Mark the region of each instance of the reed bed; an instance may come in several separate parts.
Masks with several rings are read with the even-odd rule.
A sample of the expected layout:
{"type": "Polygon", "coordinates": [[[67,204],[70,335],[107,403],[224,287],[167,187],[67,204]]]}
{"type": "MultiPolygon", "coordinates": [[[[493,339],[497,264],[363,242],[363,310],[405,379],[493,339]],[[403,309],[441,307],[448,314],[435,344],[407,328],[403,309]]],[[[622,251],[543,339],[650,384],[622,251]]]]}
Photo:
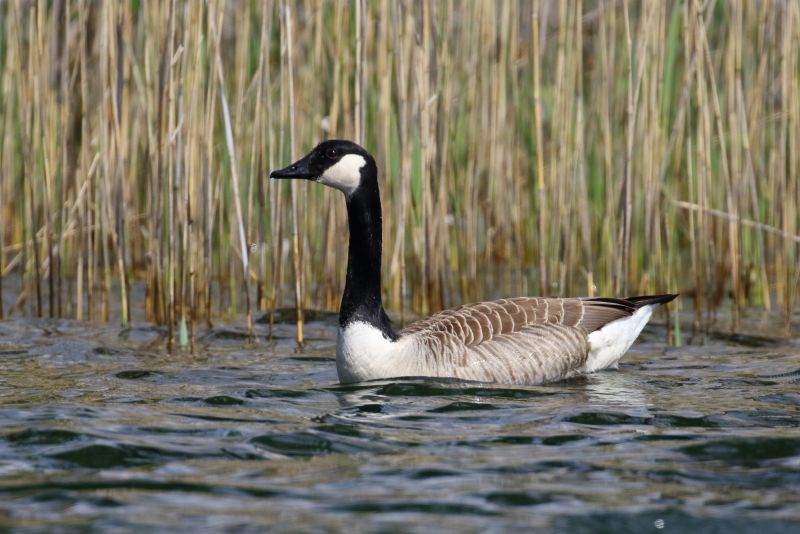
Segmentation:
{"type": "Polygon", "coordinates": [[[336,309],[342,288],[347,236],[344,203],[328,188],[268,181],[268,171],[292,161],[325,137],[353,138],[375,153],[383,182],[386,305],[401,313],[425,313],[462,302],[511,294],[580,295],[682,291],[682,307],[693,307],[695,328],[710,326],[718,309],[730,310],[728,325],[737,329],[741,310],[751,306],[780,312],[787,326],[798,301],[800,241],[800,4],[793,1],[732,1],[635,2],[626,0],[502,2],[247,0],[94,2],[87,0],[20,0],[0,4],[0,316],[19,314],[129,323],[132,308],[144,310],[144,319],[169,326],[171,343],[191,344],[198,325],[244,313],[250,329],[256,317],[279,306],[336,309]],[[21,290],[9,297],[7,279],[21,276],[21,290]],[[144,300],[132,301],[132,287],[144,286],[144,300]]]}

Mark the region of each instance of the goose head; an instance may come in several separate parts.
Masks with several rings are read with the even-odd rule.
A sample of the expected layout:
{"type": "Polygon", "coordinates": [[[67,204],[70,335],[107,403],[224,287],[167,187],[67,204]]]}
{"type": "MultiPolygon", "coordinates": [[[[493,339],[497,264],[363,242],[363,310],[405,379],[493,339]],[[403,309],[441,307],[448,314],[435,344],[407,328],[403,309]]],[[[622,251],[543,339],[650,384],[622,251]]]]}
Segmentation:
{"type": "Polygon", "coordinates": [[[281,179],[305,179],[318,182],[342,191],[349,198],[370,176],[374,176],[375,163],[370,154],[359,145],[350,141],[333,139],[321,142],[310,152],[301,159],[282,169],[274,171],[270,174],[270,178],[281,179]]]}

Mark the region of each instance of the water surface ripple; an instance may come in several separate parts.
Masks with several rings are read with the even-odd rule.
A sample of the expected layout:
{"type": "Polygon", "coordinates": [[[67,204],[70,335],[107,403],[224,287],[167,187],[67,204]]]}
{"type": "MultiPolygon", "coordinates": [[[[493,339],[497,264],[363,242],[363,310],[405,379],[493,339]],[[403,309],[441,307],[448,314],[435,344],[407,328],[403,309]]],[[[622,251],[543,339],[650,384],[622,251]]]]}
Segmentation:
{"type": "Polygon", "coordinates": [[[301,531],[497,532],[531,527],[554,532],[687,531],[729,532],[759,529],[760,533],[800,530],[800,353],[797,342],[721,337],[700,346],[664,350],[662,327],[650,326],[619,369],[543,387],[515,387],[416,379],[340,385],[335,381],[334,321],[311,324],[307,349],[295,351],[290,325],[277,325],[275,340],[267,342],[263,325],[256,343],[248,343],[238,328],[216,329],[205,335],[199,355],[164,353],[162,330],[146,326],[123,330],[65,321],[0,321],[0,527],[39,531],[103,531],[228,532],[301,531]]]}

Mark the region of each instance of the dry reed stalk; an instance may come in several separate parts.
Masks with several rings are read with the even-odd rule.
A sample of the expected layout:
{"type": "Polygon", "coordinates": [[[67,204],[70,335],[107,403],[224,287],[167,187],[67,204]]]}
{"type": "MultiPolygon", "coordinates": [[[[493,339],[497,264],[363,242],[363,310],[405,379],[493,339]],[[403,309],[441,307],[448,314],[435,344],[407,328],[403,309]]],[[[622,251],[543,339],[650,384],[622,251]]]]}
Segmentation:
{"type": "Polygon", "coordinates": [[[167,247],[166,253],[167,287],[167,317],[169,333],[168,346],[171,351],[177,337],[179,347],[184,348],[181,339],[181,330],[178,320],[180,306],[178,300],[179,266],[177,233],[180,223],[180,216],[178,212],[180,183],[180,158],[174,149],[176,134],[181,133],[178,127],[179,103],[177,81],[179,66],[176,58],[182,55],[178,39],[178,30],[175,19],[177,15],[175,0],[170,0],[169,21],[163,56],[165,93],[166,121],[161,133],[159,148],[164,152],[164,160],[166,200],[164,202],[167,235],[164,241],[167,247]],[[178,326],[177,336],[174,330],[178,326]]]}
{"type": "MultiPolygon", "coordinates": [[[[22,223],[31,244],[30,248],[25,247],[23,258],[23,282],[24,290],[18,301],[22,305],[23,296],[30,292],[36,294],[35,305],[32,314],[41,317],[41,296],[40,269],[37,228],[35,200],[36,196],[32,179],[22,183],[21,195],[23,202],[23,214],[22,223]]],[[[19,105],[19,113],[23,123],[20,127],[20,132],[22,163],[21,168],[22,176],[32,175],[34,171],[32,160],[34,149],[33,145],[35,134],[34,108],[35,104],[32,98],[23,98],[19,105]]],[[[35,64],[34,46],[28,47],[27,54],[23,61],[23,48],[21,31],[23,23],[19,5],[13,7],[16,31],[14,36],[16,40],[13,57],[14,63],[13,71],[18,73],[23,93],[30,95],[35,89],[34,70],[23,73],[23,63],[35,64]]],[[[34,17],[30,16],[28,22],[28,33],[33,33],[34,17]]]]}
{"type": "MultiPolygon", "coordinates": [[[[282,232],[282,212],[281,187],[271,183],[269,187],[270,201],[270,216],[272,263],[272,279],[270,301],[268,337],[272,340],[274,315],[281,294],[282,282],[283,249],[282,232]]],[[[272,148],[277,144],[273,128],[269,128],[269,169],[275,168],[275,152],[272,148]]],[[[268,82],[271,77],[271,71],[267,62],[266,78],[268,82]]],[[[282,124],[284,120],[283,106],[281,106],[280,120],[282,124]]],[[[282,18],[279,13],[279,30],[283,27],[282,18]]],[[[280,73],[284,71],[283,61],[280,62],[280,73]]],[[[280,100],[283,101],[283,85],[280,89],[281,96],[280,100]]],[[[278,154],[283,154],[279,149],[278,154]]]]}
{"type": "MultiPolygon", "coordinates": [[[[388,0],[381,0],[377,18],[379,23],[377,48],[376,75],[378,85],[379,99],[378,105],[379,117],[377,132],[379,132],[381,160],[384,166],[383,174],[386,178],[384,183],[388,186],[382,189],[381,205],[389,205],[395,189],[391,184],[398,179],[392,166],[391,107],[391,96],[392,72],[390,62],[390,19],[389,4],[388,0]]],[[[391,307],[402,307],[399,291],[399,278],[396,273],[396,267],[394,251],[396,246],[392,248],[389,275],[389,287],[387,305],[391,307]]],[[[387,221],[383,229],[383,242],[391,242],[391,237],[395,232],[394,228],[398,221],[387,221]]]]}
{"type": "Polygon", "coordinates": [[[430,2],[422,1],[422,17],[413,50],[413,93],[418,106],[419,147],[421,163],[419,179],[419,202],[418,209],[420,213],[421,227],[418,242],[419,269],[421,277],[421,292],[418,306],[423,314],[429,313],[431,306],[430,299],[432,291],[430,258],[431,222],[430,189],[432,154],[431,124],[432,120],[429,102],[431,95],[429,84],[430,56],[427,52],[430,44],[430,2]]]}
{"type": "MultiPolygon", "coordinates": [[[[202,144],[202,151],[200,157],[202,161],[202,196],[203,200],[202,209],[202,219],[204,223],[203,234],[203,268],[200,275],[204,276],[206,282],[203,286],[201,297],[205,304],[205,314],[207,327],[211,325],[212,309],[212,288],[211,284],[214,274],[214,256],[213,238],[215,226],[214,192],[215,188],[211,176],[215,162],[213,146],[214,142],[213,134],[215,122],[213,118],[216,112],[217,97],[216,92],[218,85],[206,81],[203,108],[205,112],[206,122],[198,133],[199,140],[202,144]]],[[[208,35],[208,44],[219,47],[219,35],[208,35]]],[[[206,15],[206,23],[210,28],[215,14],[210,8],[206,15]]],[[[222,283],[220,274],[218,285],[221,302],[222,283]]],[[[214,28],[220,28],[221,24],[214,24],[214,28]]]]}
{"type": "Polygon", "coordinates": [[[738,327],[741,292],[739,285],[740,281],[739,229],[736,224],[738,220],[738,207],[733,198],[733,180],[729,166],[729,161],[726,137],[723,132],[721,109],[712,60],[708,44],[707,29],[702,16],[699,20],[699,36],[702,48],[701,52],[708,65],[708,77],[713,115],[716,132],[721,154],[719,159],[721,163],[725,196],[725,203],[728,211],[731,215],[729,227],[729,249],[730,277],[733,284],[734,304],[731,310],[734,330],[738,327]]]}
{"type": "MultiPolygon", "coordinates": [[[[51,318],[55,317],[55,278],[52,267],[55,263],[56,252],[54,242],[55,231],[52,215],[55,211],[55,173],[57,154],[56,121],[53,115],[53,104],[54,92],[48,88],[40,88],[39,104],[41,108],[38,114],[38,119],[41,123],[41,145],[43,179],[42,184],[43,224],[45,231],[46,268],[45,272],[48,284],[48,314],[51,318]]],[[[41,35],[38,44],[37,60],[44,69],[52,73],[54,68],[52,64],[52,48],[45,43],[44,35],[53,27],[45,18],[45,13],[42,4],[37,9],[37,28],[41,35]]]]}
{"type": "Polygon", "coordinates": [[[354,81],[354,120],[355,130],[354,137],[356,143],[363,144],[365,136],[364,132],[365,124],[364,95],[366,76],[365,54],[364,47],[366,12],[367,7],[365,0],[355,0],[355,55],[356,61],[354,81]]]}
{"type": "MultiPolygon", "coordinates": [[[[800,33],[800,10],[793,4],[783,22],[781,48],[780,84],[781,88],[781,97],[784,102],[788,100],[787,110],[780,117],[780,144],[778,149],[782,180],[784,187],[781,198],[790,199],[780,205],[783,212],[782,229],[789,234],[796,234],[798,226],[797,202],[800,198],[800,180],[797,149],[800,138],[796,124],[800,119],[800,105],[797,84],[798,55],[796,38],[800,33]]],[[[786,273],[784,304],[784,326],[786,334],[789,334],[794,297],[797,290],[800,273],[797,263],[800,258],[800,250],[784,240],[782,254],[785,259],[786,273]]]]}
{"type": "MultiPolygon", "coordinates": [[[[202,58],[198,41],[202,34],[198,32],[183,32],[181,60],[186,62],[182,67],[182,98],[179,104],[180,112],[179,126],[176,132],[177,152],[178,158],[185,162],[179,166],[185,175],[179,195],[184,217],[181,227],[181,239],[180,252],[181,258],[180,321],[185,327],[186,339],[180,340],[188,346],[190,353],[194,354],[196,337],[195,325],[197,314],[196,310],[199,304],[196,285],[197,248],[200,240],[196,234],[194,218],[202,211],[193,207],[200,185],[197,177],[202,176],[199,153],[202,143],[192,124],[185,124],[184,117],[196,117],[201,93],[198,89],[200,84],[199,68],[202,58]]],[[[189,27],[196,27],[201,16],[196,6],[184,6],[183,12],[189,27]]]]}
{"type": "MultiPolygon", "coordinates": [[[[0,82],[0,212],[5,217],[8,201],[6,197],[9,179],[7,175],[7,170],[4,162],[9,159],[6,155],[9,150],[10,141],[9,124],[10,124],[9,113],[10,88],[6,86],[7,80],[0,82]]],[[[6,261],[5,252],[5,242],[8,223],[3,226],[0,230],[0,319],[4,318],[5,314],[4,299],[4,285],[6,261]]],[[[3,19],[7,18],[7,14],[4,13],[3,19]]],[[[2,31],[6,31],[4,27],[2,31]]]]}
{"type": "Polygon", "coordinates": [[[251,147],[251,168],[257,183],[257,191],[258,213],[256,214],[259,240],[259,255],[261,282],[259,286],[259,293],[258,306],[260,311],[268,310],[269,305],[267,301],[269,275],[267,256],[268,251],[267,236],[267,224],[268,220],[265,216],[267,203],[267,188],[265,182],[267,170],[272,166],[271,134],[265,135],[264,130],[268,130],[268,124],[266,118],[266,106],[263,105],[265,89],[269,98],[270,70],[270,64],[268,60],[269,48],[269,39],[272,28],[272,11],[267,0],[262,0],[261,7],[261,38],[259,44],[259,60],[257,74],[257,90],[255,98],[256,102],[253,143],[251,147]],[[270,146],[270,152],[265,161],[260,149],[265,143],[265,136],[270,146]]]}
{"type": "Polygon", "coordinates": [[[616,293],[627,293],[629,273],[631,236],[632,210],[632,189],[631,168],[635,129],[636,115],[636,107],[634,71],[634,60],[628,0],[623,0],[625,35],[627,54],[626,71],[627,83],[626,132],[626,149],[622,172],[622,185],[623,195],[621,204],[622,218],[622,230],[618,244],[621,259],[617,266],[617,280],[615,285],[616,293]]]}
{"type": "Polygon", "coordinates": [[[545,198],[545,184],[542,121],[541,100],[541,81],[540,66],[539,33],[540,24],[539,20],[540,4],[539,0],[535,0],[532,17],[532,40],[533,78],[536,155],[536,168],[538,199],[538,216],[539,278],[539,294],[546,297],[548,293],[548,283],[546,263],[545,230],[547,216],[545,198]]]}
{"type": "MultiPolygon", "coordinates": [[[[249,280],[249,253],[244,224],[241,205],[239,181],[230,114],[225,91],[221,60],[218,48],[216,60],[220,100],[223,113],[226,144],[230,161],[234,203],[239,240],[241,263],[245,297],[248,333],[252,336],[253,328],[253,315],[250,301],[249,280]]],[[[299,327],[303,326],[299,322],[299,327]]]]}
{"type": "MultiPolygon", "coordinates": [[[[291,193],[292,241],[292,253],[294,272],[295,301],[297,313],[297,323],[296,339],[298,346],[302,347],[304,343],[303,324],[303,276],[300,245],[299,240],[299,207],[297,187],[296,181],[291,181],[290,188],[291,193]]],[[[294,73],[294,68],[292,48],[292,19],[291,10],[288,4],[284,3],[282,7],[284,12],[282,31],[286,44],[283,54],[288,83],[289,135],[289,143],[292,160],[296,158],[299,154],[295,129],[296,114],[293,77],[294,73]]]]}
{"type": "MultiPolygon", "coordinates": [[[[4,280],[5,276],[4,269],[6,264],[5,253],[5,231],[0,229],[0,319],[4,319],[4,280]]],[[[0,211],[5,205],[5,190],[6,188],[5,169],[0,165],[0,211]]],[[[2,134],[0,134],[0,154],[3,154],[6,141],[6,133],[5,122],[0,127],[2,134]]],[[[4,114],[6,106],[5,98],[0,99],[0,116],[4,114]]]]}
{"type": "Polygon", "coordinates": [[[409,194],[411,187],[411,141],[408,129],[410,120],[409,81],[411,74],[410,58],[412,33],[410,29],[412,25],[410,13],[400,5],[394,4],[396,11],[395,16],[400,22],[401,31],[395,33],[395,47],[398,51],[396,64],[397,124],[398,149],[400,164],[399,188],[400,190],[396,216],[398,221],[395,239],[395,249],[392,255],[392,271],[396,281],[395,285],[400,301],[400,323],[405,323],[406,304],[408,300],[406,258],[406,240],[407,216],[409,212],[409,194]]]}
{"type": "Polygon", "coordinates": [[[591,241],[589,203],[586,170],[585,138],[583,82],[583,39],[582,2],[578,2],[575,8],[576,13],[575,30],[576,49],[578,50],[576,66],[576,103],[577,109],[576,124],[575,157],[577,161],[575,179],[577,183],[580,218],[581,236],[581,242],[586,265],[586,296],[594,297],[594,274],[591,241]]]}

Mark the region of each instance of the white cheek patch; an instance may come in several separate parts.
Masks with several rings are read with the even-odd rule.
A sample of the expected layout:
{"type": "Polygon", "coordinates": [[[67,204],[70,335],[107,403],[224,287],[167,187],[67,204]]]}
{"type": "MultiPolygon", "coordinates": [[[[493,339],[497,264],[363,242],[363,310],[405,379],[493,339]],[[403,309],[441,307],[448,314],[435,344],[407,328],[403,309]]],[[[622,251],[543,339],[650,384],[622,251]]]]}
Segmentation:
{"type": "Polygon", "coordinates": [[[338,162],[327,169],[320,177],[319,182],[343,191],[348,197],[359,186],[361,178],[360,170],[366,163],[365,157],[355,154],[345,154],[338,162]]]}

